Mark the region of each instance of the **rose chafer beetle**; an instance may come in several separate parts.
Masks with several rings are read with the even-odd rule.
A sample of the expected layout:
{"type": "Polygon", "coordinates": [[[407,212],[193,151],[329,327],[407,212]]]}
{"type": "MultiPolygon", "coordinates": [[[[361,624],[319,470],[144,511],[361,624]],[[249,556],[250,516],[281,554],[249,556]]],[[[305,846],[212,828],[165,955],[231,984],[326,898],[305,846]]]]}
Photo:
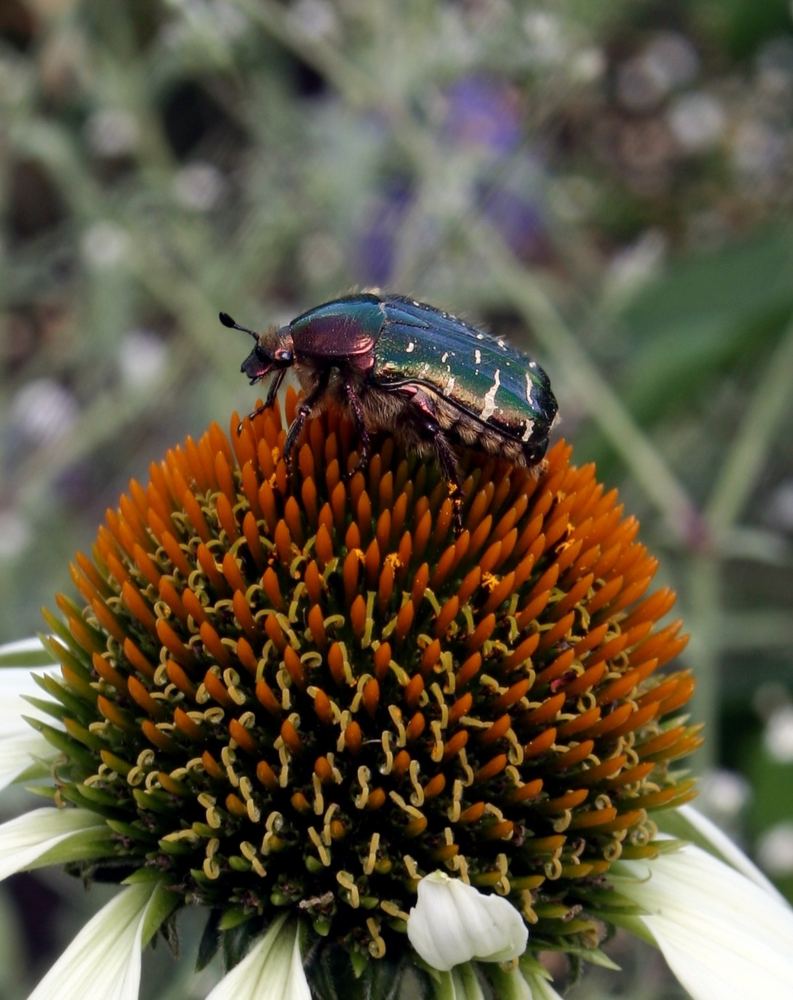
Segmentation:
{"type": "Polygon", "coordinates": [[[406,297],[368,292],[338,298],[303,313],[286,325],[259,333],[238,325],[227,313],[219,313],[222,324],[250,334],[257,343],[240,368],[254,383],[273,375],[266,400],[251,416],[272,405],[287,370],[293,367],[305,393],[287,433],[283,454],[290,472],[294,445],[309,414],[332,400],[350,410],[360,438],[360,466],[369,459],[371,432],[382,429],[395,432],[420,455],[435,455],[455,504],[455,520],[460,527],[460,476],[455,448],[470,447],[532,468],[543,459],[557,408],[548,377],[536,362],[518,350],[447,313],[406,297]]]}

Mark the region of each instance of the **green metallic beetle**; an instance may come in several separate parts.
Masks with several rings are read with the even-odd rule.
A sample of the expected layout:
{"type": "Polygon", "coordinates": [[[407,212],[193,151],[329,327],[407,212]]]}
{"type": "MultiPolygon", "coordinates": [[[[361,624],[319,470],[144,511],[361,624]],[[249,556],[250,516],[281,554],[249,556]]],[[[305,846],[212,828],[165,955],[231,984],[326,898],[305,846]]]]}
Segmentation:
{"type": "Polygon", "coordinates": [[[301,314],[286,326],[257,333],[235,323],[225,312],[220,314],[221,323],[252,335],[257,343],[240,368],[254,384],[272,373],[273,377],[265,403],[251,416],[272,405],[288,368],[294,368],[305,394],[286,436],[284,456],[290,469],[293,448],[308,415],[331,400],[350,410],[360,437],[360,465],[368,460],[371,432],[383,429],[399,434],[419,455],[434,455],[448,482],[459,526],[460,476],[455,448],[470,447],[531,468],[541,461],[547,449],[549,432],[558,410],[546,373],[524,353],[447,313],[406,297],[368,292],[335,299],[301,314]]]}

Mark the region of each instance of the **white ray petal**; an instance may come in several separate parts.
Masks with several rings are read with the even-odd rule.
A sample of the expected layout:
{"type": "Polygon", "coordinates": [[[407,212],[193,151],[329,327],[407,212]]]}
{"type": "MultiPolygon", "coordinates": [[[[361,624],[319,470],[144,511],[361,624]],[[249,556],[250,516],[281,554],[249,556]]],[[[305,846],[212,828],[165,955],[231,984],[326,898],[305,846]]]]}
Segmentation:
{"type": "Polygon", "coordinates": [[[0,880],[19,871],[50,863],[48,858],[61,863],[86,856],[85,845],[97,839],[106,839],[109,835],[109,828],[96,814],[84,809],[44,807],[29,812],[0,825],[0,880]]]}
{"type": "Polygon", "coordinates": [[[29,768],[34,761],[51,759],[56,753],[51,745],[45,740],[43,736],[27,726],[26,731],[18,733],[10,733],[0,736],[0,791],[12,783],[29,768]]]}
{"type": "Polygon", "coordinates": [[[92,997],[107,1000],[137,1000],[140,981],[142,948],[174,905],[158,883],[149,881],[125,887],[85,925],[27,1000],[87,1000],[92,997]]]}
{"type": "Polygon", "coordinates": [[[767,877],[719,827],[699,811],[688,805],[684,805],[672,811],[662,825],[665,832],[697,844],[709,853],[717,855],[737,870],[772,894],[783,898],[767,877]]]}
{"type": "Polygon", "coordinates": [[[662,951],[671,969],[694,1000],[744,1000],[748,997],[760,997],[764,1000],[789,1000],[793,995],[793,911],[777,894],[771,893],[730,866],[691,844],[647,862],[619,862],[614,869],[613,884],[621,893],[641,906],[647,915],[638,918],[662,951]]]}
{"type": "Polygon", "coordinates": [[[285,916],[278,918],[239,964],[234,967],[217,985],[208,996],[206,1000],[311,1000],[311,995],[304,971],[299,943],[299,928],[296,922],[287,920],[285,916]]]}
{"type": "MultiPolygon", "coordinates": [[[[58,668],[53,665],[48,668],[4,667],[0,670],[0,791],[10,784],[36,760],[52,758],[57,753],[41,734],[34,731],[23,716],[46,719],[49,725],[55,725],[54,721],[29,703],[24,696],[34,696],[43,694],[34,679],[33,674],[52,672],[58,668]]],[[[0,648],[0,652],[29,645],[33,640],[9,644],[0,648]]],[[[41,650],[40,642],[35,641],[41,650]]]]}

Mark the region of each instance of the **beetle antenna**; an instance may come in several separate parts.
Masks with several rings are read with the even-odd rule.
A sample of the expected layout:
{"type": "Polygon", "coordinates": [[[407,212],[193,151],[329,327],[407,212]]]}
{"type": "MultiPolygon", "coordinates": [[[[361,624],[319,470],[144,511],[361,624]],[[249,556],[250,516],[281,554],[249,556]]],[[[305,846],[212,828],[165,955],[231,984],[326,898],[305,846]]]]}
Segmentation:
{"type": "Polygon", "coordinates": [[[258,334],[254,331],[246,327],[240,325],[228,314],[224,312],[219,312],[219,321],[225,326],[229,328],[235,329],[248,334],[258,341],[258,334]]]}

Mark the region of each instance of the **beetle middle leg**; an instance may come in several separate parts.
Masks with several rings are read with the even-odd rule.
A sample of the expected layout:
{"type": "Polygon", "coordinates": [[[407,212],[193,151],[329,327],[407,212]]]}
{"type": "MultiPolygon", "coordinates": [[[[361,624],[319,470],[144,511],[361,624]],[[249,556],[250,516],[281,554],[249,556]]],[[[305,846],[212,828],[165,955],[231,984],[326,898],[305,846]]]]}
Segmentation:
{"type": "Polygon", "coordinates": [[[343,382],[343,389],[352,413],[360,445],[360,452],[358,461],[355,468],[346,474],[346,478],[350,478],[358,471],[364,468],[368,463],[370,452],[370,436],[365,423],[364,408],[356,386],[348,376],[343,382]]]}
{"type": "Polygon", "coordinates": [[[433,403],[429,395],[420,389],[410,395],[410,402],[408,411],[411,415],[409,422],[413,430],[421,440],[430,446],[434,452],[442,473],[447,482],[449,495],[453,505],[453,521],[456,534],[460,534],[463,528],[462,515],[462,503],[463,499],[461,478],[457,456],[444,431],[438,421],[433,403]]]}
{"type": "Polygon", "coordinates": [[[295,444],[307,419],[318,402],[326,393],[331,373],[330,368],[320,374],[315,386],[298,406],[296,416],[288,428],[282,454],[286,464],[288,477],[291,479],[293,469],[292,452],[295,444]]]}

